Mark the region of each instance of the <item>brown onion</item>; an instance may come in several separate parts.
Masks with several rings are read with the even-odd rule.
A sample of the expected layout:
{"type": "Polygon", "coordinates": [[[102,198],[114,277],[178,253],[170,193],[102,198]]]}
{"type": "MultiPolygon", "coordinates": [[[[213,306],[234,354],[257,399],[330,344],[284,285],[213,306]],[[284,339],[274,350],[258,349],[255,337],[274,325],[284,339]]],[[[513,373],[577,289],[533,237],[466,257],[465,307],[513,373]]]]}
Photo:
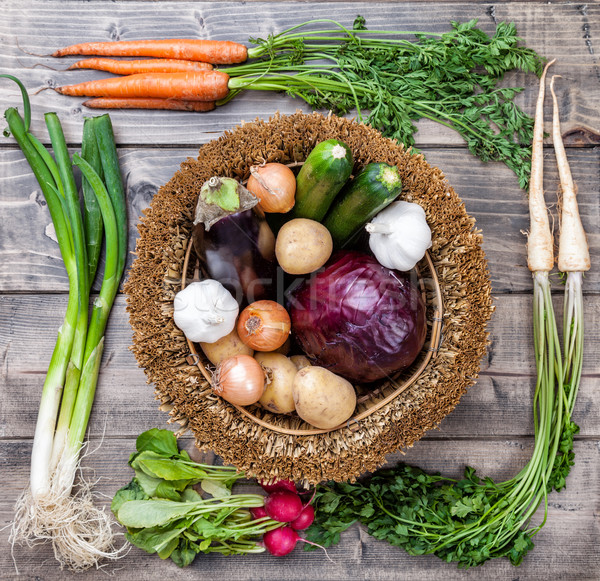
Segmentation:
{"type": "Polygon", "coordinates": [[[284,307],[274,301],[268,300],[256,301],[245,308],[240,315],[237,324],[238,335],[244,343],[257,351],[267,352],[276,350],[283,345],[289,336],[291,327],[290,317],[284,307]]]}
{"type": "Polygon", "coordinates": [[[260,166],[253,166],[250,168],[251,174],[246,186],[248,190],[258,197],[260,201],[258,207],[265,212],[272,213],[285,213],[291,210],[295,202],[296,180],[295,176],[291,169],[285,165],[278,163],[268,163],[260,166]]]}
{"type": "Polygon", "coordinates": [[[223,360],[219,365],[214,373],[212,390],[218,395],[230,403],[242,406],[250,405],[257,402],[263,394],[265,389],[265,373],[262,367],[254,358],[248,355],[236,355],[223,360]]]}

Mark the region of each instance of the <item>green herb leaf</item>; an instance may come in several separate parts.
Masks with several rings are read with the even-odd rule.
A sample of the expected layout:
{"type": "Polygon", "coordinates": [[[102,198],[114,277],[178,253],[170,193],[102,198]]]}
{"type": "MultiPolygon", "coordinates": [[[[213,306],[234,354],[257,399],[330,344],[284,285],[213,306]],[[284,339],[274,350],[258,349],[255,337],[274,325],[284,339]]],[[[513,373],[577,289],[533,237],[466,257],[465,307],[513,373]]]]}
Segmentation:
{"type": "Polygon", "coordinates": [[[132,500],[122,504],[118,511],[117,516],[120,523],[129,528],[136,528],[155,527],[165,525],[174,519],[181,517],[191,512],[199,506],[195,503],[183,503],[166,500],[132,500]]]}
{"type": "Polygon", "coordinates": [[[179,545],[179,533],[177,530],[177,534],[172,537],[167,543],[162,545],[157,551],[158,556],[163,560],[169,558],[173,552],[179,545]]]}
{"type": "Polygon", "coordinates": [[[149,498],[149,494],[148,496],[135,478],[130,483],[118,490],[111,503],[111,509],[115,516],[124,502],[135,500],[145,500],[149,498]]]}
{"type": "Polygon", "coordinates": [[[189,541],[184,539],[180,539],[178,547],[172,552],[170,556],[173,561],[177,566],[181,568],[189,566],[193,562],[195,558],[197,553],[190,545],[189,541]]]}
{"type": "Polygon", "coordinates": [[[148,475],[144,472],[140,470],[135,470],[135,479],[139,485],[143,490],[147,497],[153,497],[157,496],[156,491],[158,487],[165,480],[153,477],[148,475]]]}
{"type": "Polygon", "coordinates": [[[203,479],[200,483],[202,490],[209,494],[215,498],[223,498],[231,495],[231,490],[224,484],[220,481],[217,481],[209,479],[203,479]]]}
{"type": "Polygon", "coordinates": [[[153,527],[132,531],[128,531],[125,536],[129,542],[141,549],[151,554],[164,549],[185,530],[185,527],[176,528],[153,527]]]}
{"type": "Polygon", "coordinates": [[[169,457],[178,455],[179,452],[176,438],[173,432],[163,429],[154,428],[140,434],[136,441],[136,448],[138,452],[150,451],[169,457]]]}
{"type": "Polygon", "coordinates": [[[183,502],[197,502],[202,501],[202,497],[195,489],[191,487],[187,487],[182,491],[180,500],[183,502]]]}
{"type": "Polygon", "coordinates": [[[469,150],[483,161],[502,161],[517,174],[521,187],[526,187],[529,180],[533,119],[516,106],[513,100],[521,88],[497,87],[507,71],[518,70],[541,75],[542,59],[534,51],[521,45],[514,23],[499,23],[492,37],[477,28],[475,20],[464,23],[452,22],[450,31],[444,34],[414,33],[415,40],[399,39],[392,30],[368,34],[364,18],[358,16],[351,31],[337,22],[338,30],[311,31],[305,37],[301,37],[301,25],[263,41],[257,39],[258,49],[251,49],[253,55],[264,54],[264,64],[254,62],[228,70],[232,89],[278,90],[302,99],[315,109],[331,110],[342,115],[356,109],[362,121],[361,111],[369,111],[365,122],[408,146],[413,146],[417,120],[429,119],[456,130],[463,138],[469,150]]]}
{"type": "Polygon", "coordinates": [[[186,480],[172,481],[168,481],[162,480],[156,489],[155,497],[176,501],[181,500],[181,496],[180,491],[184,489],[190,481],[186,480]]]}
{"type": "Polygon", "coordinates": [[[188,464],[177,459],[165,458],[155,452],[149,451],[145,451],[138,454],[131,463],[132,468],[143,471],[150,476],[167,480],[194,480],[198,481],[206,476],[206,471],[196,466],[188,464]]]}

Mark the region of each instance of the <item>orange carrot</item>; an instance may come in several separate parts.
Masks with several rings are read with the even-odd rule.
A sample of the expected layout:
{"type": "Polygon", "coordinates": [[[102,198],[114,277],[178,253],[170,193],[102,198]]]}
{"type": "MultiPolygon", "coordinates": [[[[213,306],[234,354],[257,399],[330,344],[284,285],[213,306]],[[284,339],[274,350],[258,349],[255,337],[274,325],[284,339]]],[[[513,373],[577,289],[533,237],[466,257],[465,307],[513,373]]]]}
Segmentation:
{"type": "Polygon", "coordinates": [[[116,74],[125,75],[156,72],[180,72],[204,70],[209,70],[213,68],[211,64],[203,62],[174,59],[121,60],[105,58],[91,58],[78,61],[71,65],[67,70],[80,69],[91,69],[104,71],[116,74]]]}
{"type": "Polygon", "coordinates": [[[105,109],[153,109],[176,110],[201,112],[214,110],[215,106],[215,101],[190,101],[170,99],[148,98],[116,98],[100,97],[85,101],[83,105],[90,108],[105,109]]]}
{"type": "Polygon", "coordinates": [[[145,40],[123,41],[95,42],[77,44],[55,51],[52,56],[59,57],[71,55],[127,56],[136,57],[155,57],[181,59],[207,62],[215,64],[230,64],[244,62],[247,58],[247,49],[244,45],[230,41],[199,40],[193,39],[166,39],[164,40],[145,40]]]}
{"type": "Polygon", "coordinates": [[[55,89],[58,93],[73,96],[108,97],[128,98],[132,97],[172,99],[203,101],[214,101],[224,98],[228,93],[229,74],[215,70],[204,71],[177,73],[144,73],[85,82],[73,85],[62,86],[55,89]]]}

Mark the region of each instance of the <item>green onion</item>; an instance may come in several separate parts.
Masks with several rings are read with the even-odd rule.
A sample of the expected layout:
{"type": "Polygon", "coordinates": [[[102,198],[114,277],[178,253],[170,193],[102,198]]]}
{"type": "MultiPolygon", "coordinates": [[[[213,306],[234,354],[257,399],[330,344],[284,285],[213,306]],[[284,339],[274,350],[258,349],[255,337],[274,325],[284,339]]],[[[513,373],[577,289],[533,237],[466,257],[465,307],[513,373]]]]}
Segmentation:
{"type": "Polygon", "coordinates": [[[83,171],[83,216],[72,163],[59,119],[53,112],[45,116],[54,156],[29,131],[30,106],[26,90],[19,80],[9,75],[0,75],[17,82],[23,95],[26,121],[11,107],[5,113],[9,129],[28,161],[46,199],[69,280],[69,296],[64,321],[59,331],[43,388],[32,450],[30,484],[17,503],[10,542],[23,541],[31,545],[40,539],[51,540],[56,558],[74,570],[80,570],[96,565],[100,558],[117,558],[122,551],[114,549],[111,517],[93,505],[90,486],[81,480],[76,496],[72,491],[94,397],[104,344],[104,332],[124,268],[127,242],[127,225],[125,197],[116,156],[116,149],[108,115],[86,121],[82,146],[82,156],[74,155],[75,162],[83,171]],[[92,314],[88,321],[89,297],[102,243],[102,230],[106,237],[106,254],[104,276],[99,295],[94,301],[92,314]],[[105,175],[112,191],[112,199],[98,173],[105,175]]]}
{"type": "Polygon", "coordinates": [[[64,445],[64,441],[71,417],[72,410],[80,379],[88,324],[88,310],[89,294],[87,248],[86,249],[83,221],[80,208],[80,203],[66,142],[58,116],[54,113],[46,113],[45,118],[59,172],[59,176],[64,192],[66,215],[71,228],[77,272],[78,290],[78,311],[76,327],[63,393],[59,417],[52,448],[52,456],[50,460],[50,470],[56,469],[61,456],[64,445]]]}
{"type": "MultiPolygon", "coordinates": [[[[101,212],[93,189],[84,175],[82,181],[82,190],[84,201],[84,229],[86,241],[88,264],[88,280],[90,287],[93,283],[102,246],[103,226],[101,212]]],[[[84,121],[81,157],[88,162],[102,179],[102,164],[95,133],[92,125],[94,120],[87,117],[84,121]]]]}
{"type": "MultiPolygon", "coordinates": [[[[91,166],[80,155],[74,154],[74,161],[94,190],[102,215],[107,243],[104,276],[99,296],[95,299],[85,347],[85,362],[72,420],[69,429],[69,444],[74,453],[81,448],[95,393],[99,366],[104,344],[104,333],[123,271],[124,262],[120,261],[123,254],[122,248],[126,248],[126,241],[123,237],[123,232],[118,230],[118,222],[125,220],[124,205],[120,208],[120,218],[117,218],[117,212],[101,179],[91,166]]],[[[118,172],[118,167],[111,171],[118,172]]]]}

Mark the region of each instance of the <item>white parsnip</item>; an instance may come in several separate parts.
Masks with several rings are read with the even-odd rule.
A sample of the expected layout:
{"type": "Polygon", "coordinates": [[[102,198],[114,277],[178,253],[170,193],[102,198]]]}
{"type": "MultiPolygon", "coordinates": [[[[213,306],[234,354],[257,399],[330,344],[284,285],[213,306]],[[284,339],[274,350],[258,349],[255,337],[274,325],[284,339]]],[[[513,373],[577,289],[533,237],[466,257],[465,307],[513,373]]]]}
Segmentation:
{"type": "Polygon", "coordinates": [[[551,80],[550,87],[553,103],[553,116],[552,129],[553,141],[561,185],[560,224],[559,252],[558,257],[558,267],[561,272],[579,272],[589,270],[591,264],[588,244],[579,213],[576,196],[576,192],[562,139],[558,104],[554,88],[555,74],[551,80]]]}
{"type": "Polygon", "coordinates": [[[531,173],[529,191],[530,230],[528,235],[527,250],[528,268],[533,272],[548,272],[552,270],[554,264],[553,245],[553,240],[550,228],[547,209],[545,203],[543,185],[543,142],[544,128],[543,111],[545,92],[545,81],[547,70],[556,60],[547,63],[541,76],[535,114],[534,133],[532,148],[531,173]]]}
{"type": "Polygon", "coordinates": [[[563,336],[564,354],[562,382],[567,388],[566,411],[564,421],[566,428],[572,433],[576,433],[571,417],[581,380],[583,361],[584,332],[583,293],[583,273],[589,269],[591,264],[588,244],[579,213],[575,187],[562,138],[558,103],[554,89],[555,74],[551,80],[550,86],[553,102],[553,114],[552,135],[561,187],[560,224],[558,267],[566,276],[563,313],[563,336]]]}

